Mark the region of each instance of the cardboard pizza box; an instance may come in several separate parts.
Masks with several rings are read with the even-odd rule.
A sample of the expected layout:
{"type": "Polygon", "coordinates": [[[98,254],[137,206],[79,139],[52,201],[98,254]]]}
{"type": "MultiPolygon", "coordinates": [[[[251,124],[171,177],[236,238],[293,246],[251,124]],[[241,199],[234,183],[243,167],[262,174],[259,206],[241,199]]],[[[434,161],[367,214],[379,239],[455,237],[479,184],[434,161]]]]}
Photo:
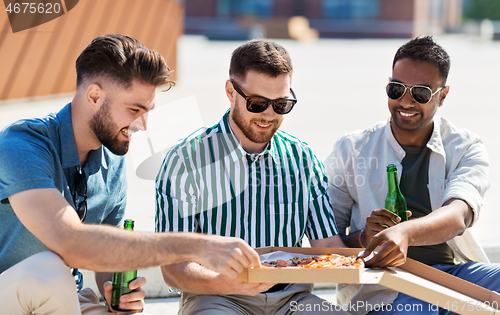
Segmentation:
{"type": "MultiPolygon", "coordinates": [[[[266,283],[367,283],[378,284],[383,274],[383,270],[371,270],[367,268],[345,269],[256,269],[251,268],[243,271],[236,280],[243,282],[266,283]]],[[[363,249],[339,248],[327,248],[269,247],[255,249],[260,255],[272,252],[279,251],[294,253],[315,255],[326,254],[338,254],[346,256],[356,255],[363,249]]]]}
{"type": "MultiPolygon", "coordinates": [[[[396,268],[375,269],[369,268],[347,269],[254,269],[250,268],[241,273],[236,279],[243,282],[276,283],[322,283],[379,284],[430,303],[450,310],[459,314],[500,314],[499,310],[495,310],[500,308],[500,294],[486,289],[408,258],[405,264],[396,268]]],[[[324,254],[357,255],[364,249],[356,248],[328,248],[266,247],[257,249],[258,254],[264,254],[277,251],[304,254],[317,255],[324,254]]]]}

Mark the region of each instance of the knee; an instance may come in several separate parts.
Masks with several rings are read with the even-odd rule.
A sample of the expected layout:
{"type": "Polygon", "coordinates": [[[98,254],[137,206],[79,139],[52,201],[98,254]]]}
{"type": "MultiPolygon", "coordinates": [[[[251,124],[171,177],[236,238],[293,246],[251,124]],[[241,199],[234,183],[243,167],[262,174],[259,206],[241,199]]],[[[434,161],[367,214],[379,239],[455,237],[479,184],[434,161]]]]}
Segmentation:
{"type": "Polygon", "coordinates": [[[69,268],[59,256],[51,252],[43,252],[34,255],[22,261],[10,268],[0,275],[0,281],[5,296],[1,296],[4,300],[8,299],[7,307],[22,311],[10,312],[14,314],[22,313],[37,314],[81,314],[76,292],[75,282],[70,272],[69,268]]]}
{"type": "Polygon", "coordinates": [[[57,254],[49,251],[45,251],[31,256],[13,267],[15,275],[13,278],[20,282],[27,281],[31,283],[35,282],[47,287],[68,287],[75,288],[75,283],[68,266],[64,262],[57,254]]]}

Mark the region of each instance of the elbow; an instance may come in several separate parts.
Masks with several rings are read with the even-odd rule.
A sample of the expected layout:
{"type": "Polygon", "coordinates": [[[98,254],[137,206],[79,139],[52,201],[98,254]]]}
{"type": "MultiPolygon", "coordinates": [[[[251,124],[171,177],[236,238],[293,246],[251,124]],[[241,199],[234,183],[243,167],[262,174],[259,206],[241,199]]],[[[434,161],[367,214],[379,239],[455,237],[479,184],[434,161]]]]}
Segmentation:
{"type": "Polygon", "coordinates": [[[175,277],[174,276],[177,271],[175,269],[175,265],[170,265],[166,266],[161,266],[161,270],[162,274],[165,284],[171,288],[178,289],[176,290],[180,290],[182,289],[178,284],[175,277]]]}
{"type": "Polygon", "coordinates": [[[445,207],[449,210],[447,218],[452,220],[449,225],[450,227],[454,227],[454,236],[458,236],[463,234],[467,228],[471,226],[473,222],[475,213],[470,205],[465,201],[461,199],[450,199],[445,203],[445,207]]]}
{"type": "Polygon", "coordinates": [[[67,234],[65,235],[59,235],[58,237],[48,244],[45,244],[48,249],[60,256],[67,265],[74,268],[85,268],[85,259],[81,253],[83,249],[81,249],[81,243],[76,235],[79,235],[79,233],[73,233],[67,234]]]}
{"type": "Polygon", "coordinates": [[[457,231],[458,231],[455,236],[460,236],[464,234],[462,233],[464,233],[466,229],[465,225],[463,225],[463,227],[458,228],[457,231]]]}
{"type": "Polygon", "coordinates": [[[454,229],[455,232],[453,236],[461,236],[471,224],[472,222],[472,216],[465,215],[465,216],[458,218],[458,216],[454,225],[455,228],[454,229]]]}
{"type": "Polygon", "coordinates": [[[59,244],[52,248],[48,248],[52,251],[57,254],[63,259],[67,266],[75,268],[85,268],[82,263],[82,259],[78,254],[79,252],[77,243],[73,245],[66,241],[63,241],[64,244],[59,244]]]}

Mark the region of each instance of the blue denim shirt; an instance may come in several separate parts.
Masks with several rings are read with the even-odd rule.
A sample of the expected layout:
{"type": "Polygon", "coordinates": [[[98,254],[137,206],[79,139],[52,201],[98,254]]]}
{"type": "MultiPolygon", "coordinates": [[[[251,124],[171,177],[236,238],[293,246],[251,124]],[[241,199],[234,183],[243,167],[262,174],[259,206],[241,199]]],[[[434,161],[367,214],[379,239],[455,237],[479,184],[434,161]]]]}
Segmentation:
{"type": "MultiPolygon", "coordinates": [[[[36,253],[48,250],[39,240],[26,229],[18,219],[8,201],[8,197],[23,191],[40,188],[54,188],[60,191],[69,204],[74,206],[71,192],[73,191],[75,178],[81,166],[76,146],[71,118],[71,104],[67,104],[58,114],[52,114],[40,119],[29,119],[16,122],[0,132],[0,273],[17,263],[36,253]]],[[[120,225],[124,215],[126,200],[126,178],[125,157],[112,154],[106,147],[102,146],[98,149],[90,152],[84,169],[87,179],[88,211],[85,224],[99,224],[120,225]]]]}

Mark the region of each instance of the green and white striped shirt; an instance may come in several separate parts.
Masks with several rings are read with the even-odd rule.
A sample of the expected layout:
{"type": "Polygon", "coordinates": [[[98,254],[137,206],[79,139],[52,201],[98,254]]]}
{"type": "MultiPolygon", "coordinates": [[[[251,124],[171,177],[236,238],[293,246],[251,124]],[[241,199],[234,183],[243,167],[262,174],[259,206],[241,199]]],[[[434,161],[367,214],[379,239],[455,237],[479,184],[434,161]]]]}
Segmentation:
{"type": "Polygon", "coordinates": [[[268,145],[265,151],[259,154],[250,154],[245,151],[231,131],[227,112],[220,122],[211,128],[203,128],[182,140],[167,153],[156,180],[156,231],[186,231],[237,237],[241,238],[255,248],[270,246],[283,246],[287,247],[300,246],[304,233],[311,239],[322,239],[338,234],[328,194],[328,186],[322,163],[308,145],[282,131],[278,131],[268,145]]]}

